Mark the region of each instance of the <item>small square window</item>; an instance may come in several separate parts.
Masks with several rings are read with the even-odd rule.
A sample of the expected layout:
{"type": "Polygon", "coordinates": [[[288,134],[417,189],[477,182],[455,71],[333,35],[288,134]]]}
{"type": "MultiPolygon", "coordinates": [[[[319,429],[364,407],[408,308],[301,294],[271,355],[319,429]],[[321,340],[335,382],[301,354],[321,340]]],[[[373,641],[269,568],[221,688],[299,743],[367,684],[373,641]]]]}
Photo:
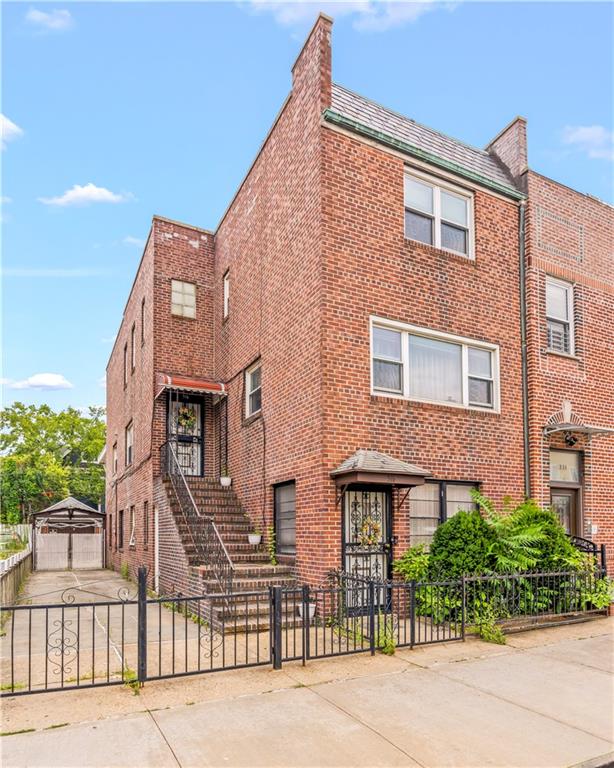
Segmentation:
{"type": "Polygon", "coordinates": [[[248,417],[256,414],[260,412],[262,403],[261,390],[261,363],[259,362],[246,371],[245,378],[246,404],[246,416],[248,417]]]}
{"type": "Polygon", "coordinates": [[[196,318],[196,284],[175,280],[171,280],[171,311],[173,315],[181,316],[191,318],[196,318]]]}

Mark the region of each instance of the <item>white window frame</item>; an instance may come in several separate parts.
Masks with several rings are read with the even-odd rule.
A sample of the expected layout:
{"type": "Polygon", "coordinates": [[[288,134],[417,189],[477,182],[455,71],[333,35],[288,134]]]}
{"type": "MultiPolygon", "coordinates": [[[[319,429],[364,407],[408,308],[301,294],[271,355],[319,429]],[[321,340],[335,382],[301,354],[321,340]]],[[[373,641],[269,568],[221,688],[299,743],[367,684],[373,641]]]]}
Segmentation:
{"type": "MultiPolygon", "coordinates": [[[[403,221],[405,239],[433,247],[471,260],[475,260],[474,207],[474,192],[457,186],[443,179],[429,175],[417,170],[412,167],[405,170],[405,176],[432,187],[433,193],[433,212],[432,217],[434,230],[433,235],[433,243],[429,244],[410,238],[405,230],[405,216],[403,221]],[[462,228],[459,224],[442,218],[441,213],[441,190],[464,199],[467,203],[467,253],[441,246],[441,221],[455,227],[462,228]]],[[[407,205],[404,188],[404,212],[409,209],[420,215],[429,216],[424,213],[407,205]]]]}
{"type": "Polygon", "coordinates": [[[112,467],[113,475],[116,475],[118,470],[118,451],[117,442],[114,442],[112,449],[112,467]]]}
{"type": "MultiPolygon", "coordinates": [[[[370,316],[370,355],[371,395],[417,402],[421,402],[489,413],[500,413],[500,355],[499,346],[492,343],[451,334],[375,316],[370,316]],[[432,340],[453,343],[461,345],[462,402],[458,403],[422,398],[410,395],[409,335],[425,337],[432,340]],[[374,383],[374,347],[373,332],[374,326],[402,332],[401,354],[402,370],[402,393],[375,388],[374,383]],[[486,350],[491,353],[492,391],[492,407],[469,403],[469,376],[468,353],[469,347],[486,350]]],[[[470,378],[482,378],[476,376],[470,378]]]]}
{"type": "Polygon", "coordinates": [[[129,541],[129,546],[136,546],[135,529],[136,525],[136,521],[135,506],[131,505],[129,509],[130,521],[130,525],[131,529],[129,541]]]}
{"type": "Polygon", "coordinates": [[[171,279],[171,314],[174,316],[192,319],[196,319],[197,286],[196,283],[188,281],[176,279],[171,279]],[[184,286],[193,286],[194,304],[193,308],[182,302],[178,303],[173,302],[173,293],[181,292],[182,300],[185,295],[184,286]],[[189,309],[189,313],[185,311],[189,309]]]}
{"type": "Polygon", "coordinates": [[[250,395],[259,389],[261,392],[261,405],[262,403],[262,372],[261,375],[260,386],[252,389],[251,386],[251,377],[254,372],[259,369],[262,370],[262,364],[261,360],[259,360],[245,370],[245,411],[246,419],[257,414],[261,413],[262,407],[260,409],[252,411],[250,409],[250,395]]]}
{"type": "Polygon", "coordinates": [[[549,352],[562,355],[575,355],[575,337],[574,314],[574,284],[548,275],[546,275],[545,288],[545,301],[546,331],[548,336],[548,324],[549,320],[561,324],[567,324],[569,327],[568,333],[569,337],[569,351],[564,351],[558,350],[548,345],[547,348],[549,352]],[[547,288],[549,284],[566,290],[567,308],[567,321],[548,314],[547,288]]]}
{"type": "Polygon", "coordinates": [[[230,286],[230,275],[228,269],[223,276],[223,319],[228,318],[229,314],[230,286]]]}
{"type": "Polygon", "coordinates": [[[125,463],[126,467],[132,465],[134,458],[134,424],[132,420],[126,427],[125,432],[125,463]],[[130,441],[127,439],[130,435],[130,441]]]}
{"type": "Polygon", "coordinates": [[[134,373],[136,366],[136,323],[133,323],[131,330],[131,373],[134,373]]]}

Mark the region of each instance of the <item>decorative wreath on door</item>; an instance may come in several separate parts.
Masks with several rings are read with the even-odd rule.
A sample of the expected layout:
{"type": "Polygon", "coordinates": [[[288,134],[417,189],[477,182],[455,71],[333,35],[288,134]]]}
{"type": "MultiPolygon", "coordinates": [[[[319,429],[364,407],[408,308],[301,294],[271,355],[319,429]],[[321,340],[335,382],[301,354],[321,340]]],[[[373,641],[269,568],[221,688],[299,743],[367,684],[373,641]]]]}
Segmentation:
{"type": "Polygon", "coordinates": [[[187,405],[183,405],[179,407],[178,414],[178,425],[186,431],[191,431],[194,429],[196,422],[196,415],[194,409],[187,405]]]}
{"type": "Polygon", "coordinates": [[[382,530],[381,524],[370,515],[363,520],[360,530],[359,539],[361,546],[366,547],[372,547],[378,544],[381,538],[382,530]]]}

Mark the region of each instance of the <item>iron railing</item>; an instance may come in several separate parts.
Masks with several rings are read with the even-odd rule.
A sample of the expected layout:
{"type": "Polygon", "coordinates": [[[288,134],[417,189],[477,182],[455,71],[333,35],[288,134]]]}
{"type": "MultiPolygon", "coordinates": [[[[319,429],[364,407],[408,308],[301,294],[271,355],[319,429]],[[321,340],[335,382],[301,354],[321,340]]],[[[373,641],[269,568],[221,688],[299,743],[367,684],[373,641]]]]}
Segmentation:
{"type": "Polygon", "coordinates": [[[161,447],[161,471],[170,481],[187,528],[189,532],[196,551],[205,566],[209,568],[220,588],[221,593],[228,594],[232,592],[234,569],[233,563],[223,542],[213,518],[202,514],[197,506],[179,462],[172,441],[167,441],[161,447]]]}

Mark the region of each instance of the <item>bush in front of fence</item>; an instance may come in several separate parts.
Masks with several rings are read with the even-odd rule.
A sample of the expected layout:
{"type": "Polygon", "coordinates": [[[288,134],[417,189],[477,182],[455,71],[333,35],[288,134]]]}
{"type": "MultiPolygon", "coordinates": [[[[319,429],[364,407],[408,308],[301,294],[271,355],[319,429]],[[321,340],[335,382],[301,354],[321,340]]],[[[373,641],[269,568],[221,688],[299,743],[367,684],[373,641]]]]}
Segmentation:
{"type": "Polygon", "coordinates": [[[575,548],[552,510],[540,507],[532,499],[513,506],[508,502],[500,513],[490,500],[475,491],[474,497],[478,510],[460,511],[437,529],[429,553],[423,544],[410,548],[393,565],[393,570],[406,581],[417,581],[423,585],[416,593],[416,613],[439,623],[458,620],[462,604],[459,594],[441,583],[464,579],[464,618],[484,639],[495,642],[505,642],[499,623],[518,618],[568,614],[606,609],[612,599],[612,584],[592,556],[575,548]]]}

